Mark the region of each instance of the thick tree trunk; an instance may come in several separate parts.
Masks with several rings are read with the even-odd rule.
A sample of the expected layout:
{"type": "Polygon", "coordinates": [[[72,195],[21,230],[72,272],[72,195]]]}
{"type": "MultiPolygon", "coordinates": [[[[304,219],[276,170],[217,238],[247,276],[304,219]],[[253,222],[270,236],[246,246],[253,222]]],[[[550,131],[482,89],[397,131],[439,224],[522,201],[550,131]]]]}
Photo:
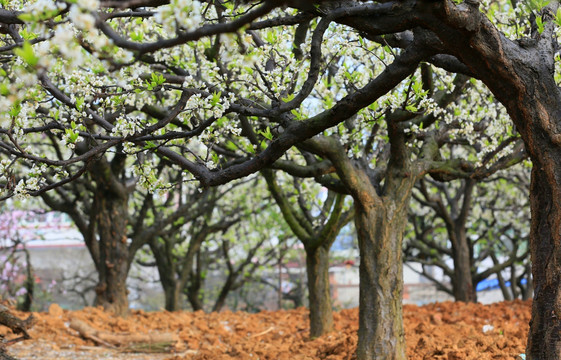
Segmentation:
{"type": "Polygon", "coordinates": [[[457,244],[454,248],[454,268],[453,291],[454,297],[456,301],[471,302],[476,302],[477,298],[473,282],[471,268],[471,259],[469,246],[467,237],[462,225],[461,229],[457,227],[455,237],[456,235],[457,244]]]}
{"type": "Polygon", "coordinates": [[[561,153],[556,156],[545,158],[541,161],[535,159],[532,172],[531,193],[531,205],[532,217],[530,238],[531,246],[533,280],[535,285],[534,296],[532,307],[532,318],[528,340],[527,353],[527,360],[550,360],[561,359],[561,161],[561,153]]]}
{"type": "Polygon", "coordinates": [[[100,250],[99,269],[99,282],[96,288],[96,295],[95,304],[103,306],[107,310],[119,315],[125,315],[128,311],[128,292],[126,284],[129,268],[129,257],[127,239],[127,229],[128,207],[127,198],[119,197],[109,191],[96,194],[99,213],[97,220],[100,250]]]}
{"type": "Polygon", "coordinates": [[[386,198],[385,207],[376,207],[372,204],[360,204],[355,200],[355,219],[360,251],[360,281],[359,322],[357,360],[387,359],[398,360],[405,360],[405,342],[402,315],[402,293],[403,289],[402,258],[402,241],[406,218],[406,203],[396,203],[393,199],[386,198]]]}
{"type": "Polygon", "coordinates": [[[322,246],[312,249],[306,249],[307,256],[306,260],[307,270],[307,278],[309,298],[310,320],[310,337],[315,338],[333,330],[333,318],[329,279],[329,248],[331,244],[328,244],[328,248],[322,246]]]}

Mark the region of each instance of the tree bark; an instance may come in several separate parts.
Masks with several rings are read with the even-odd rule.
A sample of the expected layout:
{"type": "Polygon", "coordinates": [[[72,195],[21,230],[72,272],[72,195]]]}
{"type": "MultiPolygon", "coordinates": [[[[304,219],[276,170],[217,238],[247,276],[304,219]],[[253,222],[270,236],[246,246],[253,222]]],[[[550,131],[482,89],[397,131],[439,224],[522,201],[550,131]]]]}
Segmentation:
{"type": "Polygon", "coordinates": [[[535,162],[532,172],[531,193],[531,203],[532,217],[530,238],[531,244],[533,280],[535,284],[534,297],[527,349],[528,360],[561,359],[561,161],[561,153],[557,152],[557,156],[535,162]]]}
{"type": "Polygon", "coordinates": [[[329,249],[331,242],[326,246],[320,246],[313,249],[306,249],[307,281],[309,297],[310,325],[310,338],[318,337],[333,330],[333,313],[331,298],[329,279],[329,249]]]}
{"type": "Polygon", "coordinates": [[[355,202],[355,220],[361,257],[360,268],[360,277],[359,322],[357,360],[386,359],[406,360],[405,351],[405,342],[402,315],[402,299],[403,285],[402,262],[402,241],[406,218],[407,201],[403,199],[398,201],[387,199],[387,203],[380,207],[355,202]]]}
{"type": "Polygon", "coordinates": [[[180,292],[175,283],[171,284],[166,284],[161,280],[164,289],[165,303],[165,309],[168,311],[176,311],[180,309],[179,300],[180,292]]]}
{"type": "Polygon", "coordinates": [[[471,267],[471,259],[470,250],[464,225],[460,226],[455,226],[454,230],[456,239],[456,245],[453,249],[454,255],[453,263],[454,262],[453,294],[456,301],[471,302],[477,302],[477,297],[473,281],[471,267]]]}
{"type": "MultiPolygon", "coordinates": [[[[100,251],[99,268],[99,281],[96,291],[95,305],[100,305],[117,315],[126,315],[128,311],[128,293],[126,282],[130,265],[127,239],[128,197],[117,196],[102,186],[96,193],[96,200],[98,212],[97,221],[100,251]]],[[[103,184],[98,184],[98,188],[103,184]]]]}
{"type": "Polygon", "coordinates": [[[30,254],[28,249],[24,248],[25,255],[26,259],[26,278],[24,284],[26,291],[24,297],[24,301],[20,304],[18,304],[18,309],[25,312],[30,312],[34,297],[34,293],[35,281],[33,268],[31,262],[30,254]]]}

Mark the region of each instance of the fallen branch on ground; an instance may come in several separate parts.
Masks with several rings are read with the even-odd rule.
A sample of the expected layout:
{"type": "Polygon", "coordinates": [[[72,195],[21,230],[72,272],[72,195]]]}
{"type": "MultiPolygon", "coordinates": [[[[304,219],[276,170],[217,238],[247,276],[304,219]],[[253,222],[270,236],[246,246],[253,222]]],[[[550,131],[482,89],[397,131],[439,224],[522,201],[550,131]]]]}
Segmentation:
{"type": "Polygon", "coordinates": [[[5,347],[12,344],[16,343],[20,341],[26,340],[31,338],[27,331],[34,325],[35,320],[32,314],[26,320],[22,320],[12,314],[10,310],[5,306],[0,304],[0,324],[7,327],[12,330],[13,334],[22,334],[22,336],[9,340],[1,339],[0,346],[0,360],[16,360],[16,359],[7,354],[5,347]]]}
{"type": "Polygon", "coordinates": [[[92,327],[85,322],[78,319],[71,319],[70,328],[77,331],[83,337],[91,340],[100,345],[112,348],[119,348],[127,350],[144,351],[162,351],[167,350],[178,342],[177,334],[167,333],[135,334],[125,333],[114,333],[98,330],[92,327]]]}

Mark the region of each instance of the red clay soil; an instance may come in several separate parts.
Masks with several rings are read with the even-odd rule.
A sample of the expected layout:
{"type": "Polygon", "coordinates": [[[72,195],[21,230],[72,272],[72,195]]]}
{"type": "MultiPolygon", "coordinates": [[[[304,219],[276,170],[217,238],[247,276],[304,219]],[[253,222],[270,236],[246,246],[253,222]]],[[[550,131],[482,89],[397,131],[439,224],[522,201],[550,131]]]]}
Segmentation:
{"type": "MultiPolygon", "coordinates": [[[[9,348],[15,356],[22,348],[32,352],[34,343],[48,344],[54,351],[62,349],[74,349],[78,352],[86,353],[86,357],[72,356],[67,359],[88,359],[87,352],[96,350],[92,341],[83,339],[73,330],[67,327],[72,317],[82,320],[97,329],[117,333],[174,332],[180,340],[172,351],[164,356],[158,354],[157,358],[173,360],[186,359],[208,360],[233,359],[307,360],[312,359],[339,360],[353,359],[357,341],[358,309],[345,310],[335,313],[336,331],[311,341],[308,337],[308,312],[304,309],[270,312],[265,311],[257,314],[224,312],[206,314],[202,312],[154,312],[132,311],[130,316],[125,319],[111,316],[97,308],[88,308],[78,311],[64,311],[54,304],[48,313],[36,313],[37,323],[30,332],[33,339],[9,348]]],[[[445,302],[418,307],[409,305],[404,307],[404,318],[408,358],[413,360],[430,359],[463,360],[514,359],[524,351],[530,316],[530,302],[515,301],[486,305],[445,302]]],[[[39,354],[27,358],[44,358],[49,350],[42,346],[39,354]]],[[[9,330],[0,328],[0,334],[7,334],[9,330]]],[[[145,357],[156,359],[155,355],[145,357]]],[[[117,356],[104,358],[121,358],[117,356]]]]}

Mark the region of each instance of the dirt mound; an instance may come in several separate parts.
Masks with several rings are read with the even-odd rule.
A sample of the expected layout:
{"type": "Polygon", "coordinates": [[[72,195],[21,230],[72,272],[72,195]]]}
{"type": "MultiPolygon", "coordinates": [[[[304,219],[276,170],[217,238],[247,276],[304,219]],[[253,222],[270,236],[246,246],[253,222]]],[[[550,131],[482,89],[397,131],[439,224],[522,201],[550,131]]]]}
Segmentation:
{"type": "MultiPolygon", "coordinates": [[[[121,358],[133,359],[235,359],[306,360],[310,359],[343,360],[352,359],[357,344],[358,309],[345,310],[335,313],[336,331],[316,339],[308,339],[308,313],[306,309],[270,312],[266,311],[257,314],[224,312],[207,314],[202,312],[147,312],[135,310],[125,319],[111,316],[98,308],[88,308],[78,311],[64,311],[54,304],[48,313],[36,313],[37,323],[30,332],[33,340],[10,347],[11,353],[22,358],[47,358],[49,351],[60,353],[61,349],[66,349],[66,353],[75,351],[72,357],[55,357],[51,358],[93,359],[99,350],[91,340],[82,339],[69,325],[72,318],[86,322],[93,328],[103,331],[118,333],[134,333],[173,332],[180,340],[172,353],[167,355],[133,356],[129,354],[121,358]]],[[[413,360],[430,359],[462,360],[511,359],[524,352],[530,316],[530,302],[513,301],[487,305],[445,302],[420,307],[408,305],[404,307],[404,318],[408,357],[413,360]]],[[[105,354],[103,358],[120,358],[113,349],[113,355],[105,354]]],[[[0,334],[6,334],[10,330],[0,329],[0,334]]]]}

